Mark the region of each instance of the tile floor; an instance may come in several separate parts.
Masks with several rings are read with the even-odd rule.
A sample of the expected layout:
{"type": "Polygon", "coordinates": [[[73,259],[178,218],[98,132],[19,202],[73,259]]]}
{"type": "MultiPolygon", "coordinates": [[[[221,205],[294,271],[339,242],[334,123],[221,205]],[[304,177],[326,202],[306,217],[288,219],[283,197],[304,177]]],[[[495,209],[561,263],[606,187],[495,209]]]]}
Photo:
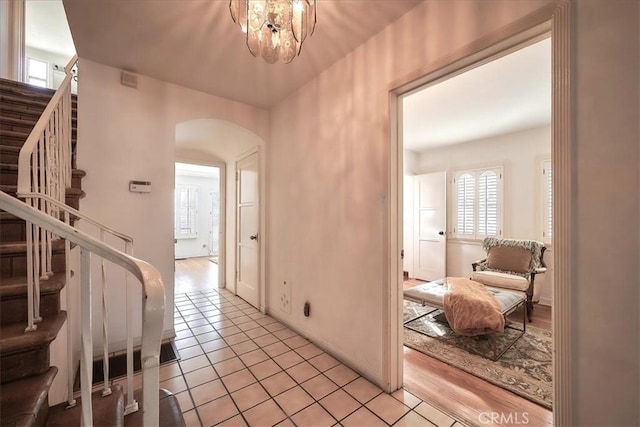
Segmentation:
{"type": "Polygon", "coordinates": [[[181,357],[180,361],[160,367],[161,386],[173,392],[179,400],[187,426],[414,426],[459,426],[463,425],[403,389],[389,395],[293,331],[269,316],[262,314],[243,300],[224,290],[208,290],[177,295],[175,299],[176,310],[175,314],[176,344],[181,357]]]}

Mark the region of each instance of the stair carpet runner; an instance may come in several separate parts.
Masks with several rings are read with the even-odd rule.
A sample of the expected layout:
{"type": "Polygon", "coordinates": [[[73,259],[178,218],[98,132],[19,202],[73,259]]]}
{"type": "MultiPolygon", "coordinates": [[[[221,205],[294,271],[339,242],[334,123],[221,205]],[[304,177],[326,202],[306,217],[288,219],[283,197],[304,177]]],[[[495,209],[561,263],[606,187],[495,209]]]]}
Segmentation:
{"type": "MultiPolygon", "coordinates": [[[[67,313],[61,310],[60,293],[65,285],[65,261],[64,240],[58,239],[53,241],[52,269],[54,274],[40,283],[41,306],[40,311],[42,319],[36,331],[24,332],[27,325],[27,287],[26,226],[24,221],[4,211],[0,211],[0,426],[80,426],[81,404],[79,397],[74,408],[66,409],[66,402],[49,408],[49,391],[58,369],[50,364],[50,346],[65,323],[67,313]]],[[[16,197],[19,151],[53,95],[54,91],[7,80],[0,79],[0,190],[16,197]]],[[[94,425],[123,426],[142,425],[142,410],[124,417],[124,393],[120,386],[114,386],[110,396],[102,397],[99,390],[92,395],[94,425]]],[[[84,193],[81,188],[81,181],[86,173],[76,168],[75,155],[77,116],[76,108],[77,100],[73,94],[72,135],[72,186],[66,190],[66,203],[77,210],[84,193]]],[[[173,395],[165,390],[160,390],[161,402],[160,424],[169,426],[184,425],[177,401],[173,395]]],[[[140,393],[136,391],[139,405],[142,401],[140,393]]]]}

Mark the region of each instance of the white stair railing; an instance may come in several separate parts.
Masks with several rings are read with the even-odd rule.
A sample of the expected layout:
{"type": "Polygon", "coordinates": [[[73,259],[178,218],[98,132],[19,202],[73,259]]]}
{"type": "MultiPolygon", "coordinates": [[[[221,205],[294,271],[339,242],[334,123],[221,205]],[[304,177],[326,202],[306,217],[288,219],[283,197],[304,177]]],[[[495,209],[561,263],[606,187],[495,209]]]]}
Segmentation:
{"type": "MultiPolygon", "coordinates": [[[[106,234],[116,237],[124,246],[124,253],[131,257],[133,252],[133,238],[109,228],[65,204],[66,189],[71,186],[72,170],[72,126],[71,82],[77,57],[73,57],[65,68],[66,76],[42,114],[22,148],[19,155],[17,195],[25,200],[26,204],[52,220],[56,226],[62,224],[70,227],[70,219],[74,217],[97,228],[102,244],[106,245],[105,238],[106,234]]],[[[26,221],[27,251],[28,324],[25,332],[36,330],[40,315],[40,280],[46,280],[52,273],[52,242],[63,235],[40,222],[26,221]]],[[[93,357],[92,338],[91,288],[89,269],[81,269],[81,376],[83,425],[91,425],[91,373],[93,357]]],[[[158,377],[158,365],[150,362],[145,363],[145,357],[152,361],[159,353],[163,317],[160,316],[160,333],[156,341],[150,342],[147,333],[154,337],[156,325],[151,325],[145,315],[149,301],[144,300],[142,342],[144,418],[157,419],[158,397],[158,382],[152,380],[158,377]],[[151,384],[144,383],[144,378],[151,379],[151,384]],[[149,413],[155,409],[155,415],[149,413]]],[[[133,372],[132,290],[128,283],[129,272],[125,275],[127,350],[127,396],[125,415],[138,410],[138,403],[134,400],[133,372]]],[[[107,282],[105,262],[109,257],[103,256],[101,267],[103,354],[104,385],[102,395],[110,395],[108,364],[108,341],[106,293],[109,286],[107,282]]],[[[73,316],[68,316],[67,327],[68,376],[67,380],[69,408],[75,405],[73,390],[73,340],[69,338],[74,331],[72,323],[73,316]]],[[[69,259],[72,239],[65,242],[66,282],[70,286],[71,273],[69,259]]],[[[81,248],[81,266],[87,267],[91,255],[81,248]]],[[[67,299],[67,311],[72,309],[70,289],[66,291],[67,299]]],[[[162,293],[162,310],[164,310],[164,287],[162,293]]],[[[126,265],[119,265],[127,270],[126,265]]]]}
{"type": "Polygon", "coordinates": [[[143,384],[143,425],[153,426],[159,424],[159,366],[160,344],[163,327],[165,300],[165,292],[160,273],[151,265],[115,249],[108,245],[33,207],[14,198],[0,191],[0,208],[26,221],[28,225],[36,225],[44,230],[78,245],[81,249],[81,296],[83,315],[81,352],[84,356],[81,362],[81,373],[83,426],[92,426],[91,393],[92,340],[91,321],[91,310],[90,255],[94,254],[114,263],[125,269],[136,277],[142,286],[142,339],[141,352],[143,384]]]}

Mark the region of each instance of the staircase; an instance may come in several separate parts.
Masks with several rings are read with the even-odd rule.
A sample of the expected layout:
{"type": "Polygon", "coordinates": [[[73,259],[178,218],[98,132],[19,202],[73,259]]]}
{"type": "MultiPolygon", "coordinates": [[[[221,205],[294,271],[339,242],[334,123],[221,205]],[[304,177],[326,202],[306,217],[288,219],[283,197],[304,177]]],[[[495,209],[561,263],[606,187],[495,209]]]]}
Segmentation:
{"type": "MultiPolygon", "coordinates": [[[[60,292],[67,286],[65,240],[55,237],[51,242],[51,273],[48,278],[40,281],[40,320],[35,331],[24,332],[28,325],[27,256],[27,229],[25,220],[5,211],[0,211],[0,426],[66,426],[81,425],[82,406],[80,397],[73,408],[67,409],[67,402],[49,408],[49,393],[58,369],[50,364],[50,346],[67,320],[67,313],[61,310],[60,292]]],[[[16,198],[18,177],[18,161],[20,150],[55,92],[0,78],[0,191],[16,198]]],[[[111,387],[111,394],[103,398],[100,390],[91,395],[93,425],[124,426],[143,425],[142,409],[125,417],[125,401],[122,387],[111,387]]],[[[76,145],[77,99],[72,95],[71,163],[72,167],[71,187],[66,188],[65,199],[67,205],[78,210],[80,199],[85,196],[80,184],[86,173],[76,168],[76,145]]],[[[160,425],[175,426],[184,425],[177,399],[169,392],[160,389],[160,425]]],[[[71,225],[78,219],[72,215],[70,221],[71,225]]]]}

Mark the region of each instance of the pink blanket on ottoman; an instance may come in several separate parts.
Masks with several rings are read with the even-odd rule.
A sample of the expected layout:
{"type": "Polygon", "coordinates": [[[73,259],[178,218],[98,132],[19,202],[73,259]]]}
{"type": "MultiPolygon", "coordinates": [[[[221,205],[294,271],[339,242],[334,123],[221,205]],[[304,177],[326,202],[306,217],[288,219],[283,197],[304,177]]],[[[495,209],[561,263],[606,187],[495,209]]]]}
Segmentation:
{"type": "Polygon", "coordinates": [[[448,289],[445,293],[443,302],[445,315],[450,327],[458,334],[468,336],[480,335],[504,331],[505,320],[497,300],[483,285],[466,278],[458,277],[446,277],[444,286],[448,289]]]}

